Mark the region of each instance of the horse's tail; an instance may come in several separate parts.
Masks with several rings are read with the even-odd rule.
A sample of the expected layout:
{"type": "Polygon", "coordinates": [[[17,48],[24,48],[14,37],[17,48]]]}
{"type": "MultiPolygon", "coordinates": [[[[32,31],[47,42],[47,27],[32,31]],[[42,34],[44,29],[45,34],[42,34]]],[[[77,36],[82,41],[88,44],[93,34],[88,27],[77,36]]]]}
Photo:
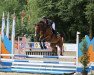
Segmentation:
{"type": "Polygon", "coordinates": [[[64,42],[64,32],[63,32],[59,34],[61,35],[60,36],[64,42]]]}
{"type": "Polygon", "coordinates": [[[62,34],[59,35],[62,37],[64,37],[64,35],[62,34]]]}
{"type": "Polygon", "coordinates": [[[65,34],[64,32],[60,32],[60,36],[64,38],[65,34]]]}

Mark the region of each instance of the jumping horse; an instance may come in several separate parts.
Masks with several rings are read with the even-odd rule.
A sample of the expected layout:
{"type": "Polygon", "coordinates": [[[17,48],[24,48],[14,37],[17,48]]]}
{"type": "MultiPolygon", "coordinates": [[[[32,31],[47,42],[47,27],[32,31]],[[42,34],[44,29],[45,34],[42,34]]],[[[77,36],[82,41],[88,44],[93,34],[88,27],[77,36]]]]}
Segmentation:
{"type": "Polygon", "coordinates": [[[40,45],[42,48],[42,41],[43,43],[44,49],[46,47],[44,43],[44,41],[51,43],[50,44],[51,49],[52,47],[52,55],[63,55],[64,50],[63,49],[63,36],[59,35],[60,34],[57,35],[53,33],[51,26],[48,25],[42,21],[38,22],[35,26],[36,37],[40,40],[40,45]],[[57,45],[60,49],[59,54],[57,52],[57,45]]]}

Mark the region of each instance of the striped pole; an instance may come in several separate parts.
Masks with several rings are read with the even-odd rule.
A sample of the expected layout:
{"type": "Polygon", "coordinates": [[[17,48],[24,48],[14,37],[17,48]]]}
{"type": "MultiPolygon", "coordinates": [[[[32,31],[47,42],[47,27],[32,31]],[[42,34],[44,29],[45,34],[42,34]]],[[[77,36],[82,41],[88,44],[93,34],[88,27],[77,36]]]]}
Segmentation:
{"type": "Polygon", "coordinates": [[[78,67],[78,56],[79,44],[79,38],[80,32],[77,31],[76,40],[77,47],[76,58],[76,64],[78,67]]]}
{"type": "Polygon", "coordinates": [[[2,39],[4,39],[4,35],[5,23],[4,13],[3,11],[2,22],[2,26],[1,33],[2,39]]]}
{"type": "MultiPolygon", "coordinates": [[[[1,54],[1,33],[0,35],[0,56],[1,54]]],[[[0,62],[1,60],[1,55],[0,57],[0,62]]]]}
{"type": "Polygon", "coordinates": [[[8,11],[7,20],[7,24],[6,35],[8,39],[9,37],[9,13],[8,11]]]}
{"type": "MultiPolygon", "coordinates": [[[[15,36],[15,12],[13,16],[13,20],[12,31],[12,39],[11,37],[12,41],[12,45],[11,54],[14,54],[14,42],[15,38],[14,40],[15,36]]],[[[12,57],[13,59],[13,56],[12,57]]]]}

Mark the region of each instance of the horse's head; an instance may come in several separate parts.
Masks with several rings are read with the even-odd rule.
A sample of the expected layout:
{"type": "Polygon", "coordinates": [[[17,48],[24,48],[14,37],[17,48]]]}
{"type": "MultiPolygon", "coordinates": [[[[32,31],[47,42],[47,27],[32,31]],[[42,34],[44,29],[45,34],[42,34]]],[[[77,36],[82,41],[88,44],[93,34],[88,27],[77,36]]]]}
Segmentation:
{"type": "Polygon", "coordinates": [[[37,38],[43,37],[44,35],[45,29],[46,31],[46,26],[44,22],[42,21],[38,22],[35,26],[35,33],[37,38]]]}
{"type": "Polygon", "coordinates": [[[37,35],[40,31],[40,27],[37,23],[35,26],[35,32],[37,35]]]}
{"type": "Polygon", "coordinates": [[[36,34],[39,34],[42,30],[43,32],[44,25],[41,21],[35,25],[35,30],[36,34]]]}

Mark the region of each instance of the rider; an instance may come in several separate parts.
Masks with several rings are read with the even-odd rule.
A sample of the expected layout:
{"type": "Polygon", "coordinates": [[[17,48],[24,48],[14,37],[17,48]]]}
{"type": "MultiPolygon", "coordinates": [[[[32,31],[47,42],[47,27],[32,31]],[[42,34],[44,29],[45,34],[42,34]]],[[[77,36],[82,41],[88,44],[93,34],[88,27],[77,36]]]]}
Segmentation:
{"type": "Polygon", "coordinates": [[[57,34],[57,33],[55,29],[55,22],[54,22],[46,17],[44,15],[42,18],[42,21],[46,23],[47,25],[51,26],[52,30],[52,31],[56,36],[57,34]]]}

